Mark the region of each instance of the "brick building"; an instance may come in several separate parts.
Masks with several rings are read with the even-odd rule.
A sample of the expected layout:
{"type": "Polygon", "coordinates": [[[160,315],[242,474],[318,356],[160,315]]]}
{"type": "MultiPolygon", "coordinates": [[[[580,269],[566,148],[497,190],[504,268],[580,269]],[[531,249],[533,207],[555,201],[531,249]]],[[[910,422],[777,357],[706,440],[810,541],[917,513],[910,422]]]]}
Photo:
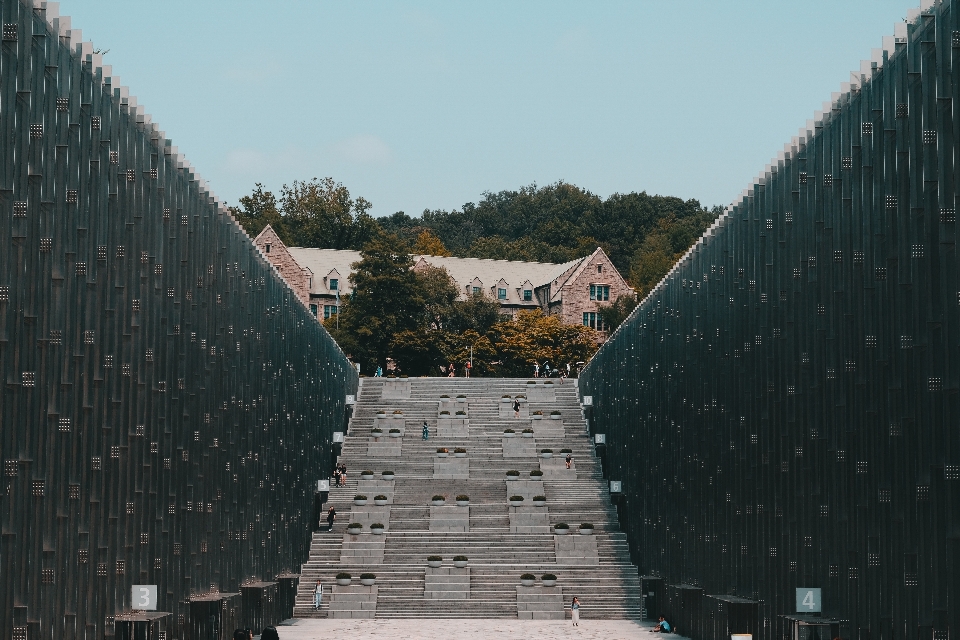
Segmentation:
{"type": "MultiPolygon", "coordinates": [[[[598,311],[600,306],[612,304],[621,296],[635,293],[599,246],[591,255],[562,264],[430,256],[426,255],[414,256],[414,269],[419,270],[430,266],[443,267],[456,283],[462,297],[480,293],[498,301],[504,315],[514,316],[519,310],[540,308],[546,313],[559,316],[564,323],[590,326],[605,333],[598,311]]],[[[350,280],[351,265],[362,258],[358,251],[289,247],[284,245],[269,224],[255,239],[256,244],[318,318],[328,318],[337,313],[340,296],[349,296],[352,291],[350,280]]]]}

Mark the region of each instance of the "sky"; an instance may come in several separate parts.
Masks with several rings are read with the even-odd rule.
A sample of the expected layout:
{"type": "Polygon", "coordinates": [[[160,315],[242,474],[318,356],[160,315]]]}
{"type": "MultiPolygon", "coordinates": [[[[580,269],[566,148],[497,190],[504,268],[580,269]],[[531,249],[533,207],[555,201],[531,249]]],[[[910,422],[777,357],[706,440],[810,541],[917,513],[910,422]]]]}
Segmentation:
{"type": "Polygon", "coordinates": [[[234,205],[258,183],[275,192],[295,180],[332,177],[372,203],[373,216],[455,209],[490,192],[568,181],[603,197],[634,191],[696,199],[706,206],[729,204],[881,42],[915,5],[901,0],[632,1],[334,2],[311,0],[275,2],[188,0],[61,0],[60,9],[96,48],[109,50],[103,58],[223,202],[234,205]]]}

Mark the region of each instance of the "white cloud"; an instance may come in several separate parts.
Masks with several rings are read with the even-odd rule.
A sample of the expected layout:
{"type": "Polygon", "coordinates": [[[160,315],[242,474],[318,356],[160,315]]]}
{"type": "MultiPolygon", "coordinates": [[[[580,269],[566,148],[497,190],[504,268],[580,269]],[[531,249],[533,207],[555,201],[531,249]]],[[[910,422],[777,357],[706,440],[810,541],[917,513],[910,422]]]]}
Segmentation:
{"type": "Polygon", "coordinates": [[[363,134],[338,141],[331,145],[330,150],[332,155],[346,161],[365,164],[380,164],[389,162],[392,158],[392,151],[385,142],[377,136],[370,134],[363,134]]]}
{"type": "Polygon", "coordinates": [[[296,147],[288,147],[281,150],[268,151],[246,148],[234,149],[228,152],[225,159],[225,170],[232,173],[258,177],[279,172],[289,172],[300,169],[309,164],[310,158],[309,154],[296,147]]]}

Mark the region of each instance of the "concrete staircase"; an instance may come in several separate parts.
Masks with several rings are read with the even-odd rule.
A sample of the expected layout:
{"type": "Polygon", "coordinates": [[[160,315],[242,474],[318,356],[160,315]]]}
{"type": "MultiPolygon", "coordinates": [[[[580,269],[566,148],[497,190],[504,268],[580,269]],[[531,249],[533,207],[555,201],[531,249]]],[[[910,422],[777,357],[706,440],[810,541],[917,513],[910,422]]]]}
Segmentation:
{"type": "Polygon", "coordinates": [[[361,386],[340,459],[348,467],[348,480],[344,488],[332,488],[328,506],[335,506],[338,516],[333,531],[315,533],[308,562],[303,565],[295,617],[449,617],[564,618],[574,595],[580,597],[582,618],[610,619],[641,618],[639,573],[632,563],[586,430],[574,382],[529,385],[525,379],[435,378],[400,380],[362,378],[361,386]],[[325,590],[322,608],[314,611],[312,589],[319,578],[325,590]],[[376,573],[376,586],[360,586],[358,578],[364,572],[376,573]],[[569,535],[554,535],[552,526],[560,521],[570,524],[569,535]],[[578,535],[577,526],[585,521],[594,524],[594,535],[578,535]],[[542,586],[540,576],[546,572],[557,575],[557,586],[542,586]],[[338,572],[353,574],[350,586],[334,585],[338,572]],[[538,576],[532,588],[519,585],[522,572],[538,576]],[[513,397],[525,395],[520,418],[514,417],[513,397]],[[454,568],[452,560],[456,554],[469,557],[467,568],[454,568]],[[573,469],[567,471],[561,449],[572,449],[573,469]],[[427,568],[430,554],[444,557],[441,568],[427,568]],[[364,524],[359,536],[346,532],[351,521],[364,524]],[[435,493],[448,496],[443,507],[430,504],[435,493]],[[368,505],[356,506],[352,500],[357,493],[368,496],[368,505]],[[371,534],[369,524],[384,523],[385,534],[371,534]],[[456,506],[457,494],[469,495],[469,506],[456,506]],[[533,506],[534,495],[546,495],[546,506],[533,506]],[[387,495],[387,505],[373,505],[374,495],[387,495]],[[466,458],[453,457],[456,446],[467,449],[466,458]],[[523,495],[521,506],[510,506],[508,498],[523,495]],[[422,440],[422,422],[429,424],[429,440],[422,440]],[[380,479],[384,470],[396,472],[395,480],[380,479]],[[448,458],[437,458],[439,446],[449,448],[448,458]],[[375,479],[360,479],[362,470],[373,470],[375,479]],[[507,480],[508,469],[521,472],[518,480],[507,480]],[[553,449],[553,458],[541,458],[541,449],[553,449]],[[390,437],[389,428],[401,429],[402,437],[390,437]],[[378,442],[371,433],[376,426],[383,430],[378,442]],[[534,437],[523,437],[522,430],[532,428],[534,437]],[[560,411],[560,420],[550,418],[551,411],[560,411]],[[508,427],[516,432],[512,438],[503,434],[508,427]],[[532,418],[540,410],[544,418],[532,418]]]}

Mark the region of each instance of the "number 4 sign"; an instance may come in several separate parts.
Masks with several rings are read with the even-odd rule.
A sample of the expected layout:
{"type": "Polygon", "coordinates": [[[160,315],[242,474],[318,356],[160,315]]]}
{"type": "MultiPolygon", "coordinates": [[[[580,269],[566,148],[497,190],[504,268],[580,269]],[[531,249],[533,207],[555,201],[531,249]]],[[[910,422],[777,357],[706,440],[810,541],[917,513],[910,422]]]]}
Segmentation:
{"type": "Polygon", "coordinates": [[[796,610],[800,613],[820,613],[822,609],[821,588],[796,588],[796,610]]]}
{"type": "Polygon", "coordinates": [[[158,585],[132,585],[131,596],[132,609],[139,610],[157,610],[158,590],[158,585]]]}

